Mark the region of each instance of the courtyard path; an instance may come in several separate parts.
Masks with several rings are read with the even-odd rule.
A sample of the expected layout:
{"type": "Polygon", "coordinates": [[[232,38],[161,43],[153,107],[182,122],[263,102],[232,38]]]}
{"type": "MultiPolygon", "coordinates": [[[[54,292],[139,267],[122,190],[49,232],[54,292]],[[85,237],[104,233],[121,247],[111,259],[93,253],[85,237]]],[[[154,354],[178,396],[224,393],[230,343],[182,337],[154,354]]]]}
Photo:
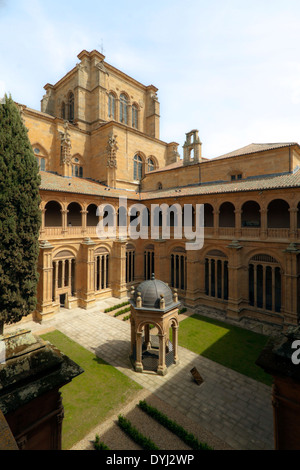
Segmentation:
{"type": "Polygon", "coordinates": [[[18,328],[29,328],[35,333],[40,334],[52,329],[57,329],[95,354],[128,376],[169,406],[196,423],[204,429],[226,443],[232,448],[242,450],[261,449],[274,449],[273,438],[273,421],[271,397],[271,387],[265,385],[179,346],[179,364],[168,369],[168,374],[164,377],[153,374],[143,374],[137,373],[133,370],[129,359],[130,347],[130,325],[102,312],[105,307],[118,303],[119,299],[108,299],[97,303],[96,307],[90,310],[77,309],[69,310],[64,309],[54,317],[40,324],[30,321],[24,321],[20,324],[4,328],[6,333],[18,328]],[[197,368],[204,380],[203,384],[199,386],[193,381],[190,371],[193,367],[197,368]]]}

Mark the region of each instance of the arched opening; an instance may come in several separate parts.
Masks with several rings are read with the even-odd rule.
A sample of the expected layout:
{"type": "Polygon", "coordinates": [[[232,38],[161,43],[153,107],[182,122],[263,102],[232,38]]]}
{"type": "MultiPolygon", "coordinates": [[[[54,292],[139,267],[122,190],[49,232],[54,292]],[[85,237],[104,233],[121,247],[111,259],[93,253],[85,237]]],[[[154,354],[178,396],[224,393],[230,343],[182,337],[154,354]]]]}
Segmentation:
{"type": "Polygon", "coordinates": [[[94,204],[90,204],[87,209],[87,226],[94,227],[98,225],[99,217],[98,219],[97,212],[97,206],[94,204]]]}
{"type": "Polygon", "coordinates": [[[152,158],[148,158],[148,167],[147,171],[150,172],[154,170],[155,168],[155,163],[153,159],[152,158]]]}
{"type": "Polygon", "coordinates": [[[280,313],[281,307],[281,291],[282,279],[280,265],[276,259],[269,255],[263,254],[259,254],[251,258],[248,268],[249,284],[249,305],[262,309],[280,313]]]}
{"type": "Polygon", "coordinates": [[[53,271],[52,296],[53,300],[61,305],[61,306],[66,307],[68,306],[68,299],[73,296],[75,296],[75,257],[73,253],[67,250],[63,250],[54,257],[53,262],[53,271]]]}
{"type": "Polygon", "coordinates": [[[152,244],[145,247],[144,256],[144,279],[147,280],[151,279],[153,273],[154,274],[155,274],[155,270],[154,251],[154,245],[152,244]]]}
{"type": "Polygon", "coordinates": [[[51,201],[46,204],[45,209],[45,227],[61,227],[62,225],[62,220],[61,205],[56,201],[51,201]]]}
{"type": "Polygon", "coordinates": [[[137,105],[134,104],[132,107],[132,127],[136,129],[138,129],[138,109],[137,105]]]}
{"type": "Polygon", "coordinates": [[[214,225],[214,220],[213,207],[211,204],[205,203],[204,206],[204,226],[207,227],[213,227],[214,225]]]}
{"type": "Polygon", "coordinates": [[[170,258],[170,283],[171,287],[176,288],[179,290],[184,291],[186,290],[186,254],[185,249],[181,247],[176,247],[173,251],[170,258]]]}
{"type": "Polygon", "coordinates": [[[243,204],[242,208],[242,212],[241,219],[242,227],[260,227],[260,206],[257,202],[253,201],[248,201],[243,204]]]}
{"type": "Polygon", "coordinates": [[[74,114],[74,95],[71,91],[68,96],[68,120],[72,123],[74,120],[75,115],[74,114]]]}
{"type": "Polygon", "coordinates": [[[134,180],[141,180],[143,176],[143,161],[140,155],[135,155],[134,160],[134,180]]]}
{"type": "Polygon", "coordinates": [[[74,202],[70,204],[69,203],[68,210],[67,221],[67,225],[70,227],[78,227],[82,225],[82,220],[81,207],[78,203],[74,202]]]}
{"type": "Polygon", "coordinates": [[[285,201],[281,199],[277,199],[270,202],[268,206],[268,215],[267,220],[268,228],[289,228],[290,224],[289,204],[285,201]]]}
{"type": "Polygon", "coordinates": [[[128,100],[126,95],[125,94],[121,94],[120,97],[120,122],[127,125],[128,123],[128,100]]]}
{"type": "Polygon", "coordinates": [[[235,227],[235,208],[233,204],[229,202],[225,202],[220,206],[219,221],[219,227],[235,227]]]}
{"type": "Polygon", "coordinates": [[[222,300],[228,300],[229,285],[228,268],[228,260],[226,256],[222,251],[218,250],[212,250],[207,253],[205,260],[205,292],[207,296],[218,298],[222,300]]]}
{"type": "Polygon", "coordinates": [[[125,267],[126,271],[125,276],[126,283],[130,283],[134,281],[135,279],[135,248],[132,244],[128,244],[126,248],[126,265],[125,267]]]}
{"type": "Polygon", "coordinates": [[[62,102],[61,107],[61,118],[64,119],[66,118],[66,107],[65,102],[62,102]]]}
{"type": "Polygon", "coordinates": [[[115,119],[115,97],[113,93],[110,93],[108,99],[108,117],[112,119],[115,119]]]}
{"type": "Polygon", "coordinates": [[[94,268],[95,276],[94,274],[95,282],[95,290],[96,292],[107,289],[110,285],[109,274],[109,253],[107,249],[103,247],[99,247],[95,252],[94,257],[94,268]]]}

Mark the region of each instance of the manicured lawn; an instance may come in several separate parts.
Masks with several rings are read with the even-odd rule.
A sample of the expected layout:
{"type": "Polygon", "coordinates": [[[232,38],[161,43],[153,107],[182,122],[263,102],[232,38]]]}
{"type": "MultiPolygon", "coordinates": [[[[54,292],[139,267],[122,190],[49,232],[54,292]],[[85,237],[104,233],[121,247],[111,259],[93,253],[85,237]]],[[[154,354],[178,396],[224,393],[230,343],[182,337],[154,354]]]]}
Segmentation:
{"type": "Polygon", "coordinates": [[[58,331],[55,331],[44,335],[41,337],[54,345],[71,359],[84,369],[83,373],[61,389],[65,414],[63,422],[63,450],[69,449],[77,442],[102,421],[117,407],[126,401],[129,397],[134,398],[135,393],[139,391],[142,387],[114,368],[87,350],[58,331]]]}
{"type": "Polygon", "coordinates": [[[272,378],[259,367],[255,363],[260,353],[267,341],[267,337],[226,323],[198,315],[194,315],[180,322],[179,333],[179,345],[216,362],[270,386],[272,382],[272,378]]]}

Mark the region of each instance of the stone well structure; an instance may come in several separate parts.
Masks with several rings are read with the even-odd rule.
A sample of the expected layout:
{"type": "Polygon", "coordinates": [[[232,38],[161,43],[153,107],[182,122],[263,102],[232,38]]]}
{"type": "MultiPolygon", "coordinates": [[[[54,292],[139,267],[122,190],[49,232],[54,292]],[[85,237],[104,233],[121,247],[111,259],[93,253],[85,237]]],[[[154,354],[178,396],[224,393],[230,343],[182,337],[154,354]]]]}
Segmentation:
{"type": "Polygon", "coordinates": [[[152,279],[142,282],[135,290],[134,286],[131,291],[131,358],[136,372],[153,371],[160,375],[166,375],[168,366],[178,363],[178,309],[180,304],[176,290],[173,292],[165,282],[155,279],[153,274],[152,279]],[[170,327],[172,330],[172,343],[169,337],[170,327]]]}

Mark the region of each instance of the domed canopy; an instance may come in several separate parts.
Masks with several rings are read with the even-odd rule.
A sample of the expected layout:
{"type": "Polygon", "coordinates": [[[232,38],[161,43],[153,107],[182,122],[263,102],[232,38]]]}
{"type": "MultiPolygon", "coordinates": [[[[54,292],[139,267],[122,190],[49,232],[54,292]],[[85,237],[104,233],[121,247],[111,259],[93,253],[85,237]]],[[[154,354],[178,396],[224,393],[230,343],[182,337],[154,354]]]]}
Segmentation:
{"type": "Polygon", "coordinates": [[[165,308],[169,307],[176,304],[173,299],[173,293],[169,286],[162,281],[155,279],[153,274],[152,279],[142,282],[136,289],[134,295],[134,300],[135,304],[139,292],[142,300],[142,308],[151,309],[160,309],[161,296],[163,296],[165,301],[165,308]]]}

